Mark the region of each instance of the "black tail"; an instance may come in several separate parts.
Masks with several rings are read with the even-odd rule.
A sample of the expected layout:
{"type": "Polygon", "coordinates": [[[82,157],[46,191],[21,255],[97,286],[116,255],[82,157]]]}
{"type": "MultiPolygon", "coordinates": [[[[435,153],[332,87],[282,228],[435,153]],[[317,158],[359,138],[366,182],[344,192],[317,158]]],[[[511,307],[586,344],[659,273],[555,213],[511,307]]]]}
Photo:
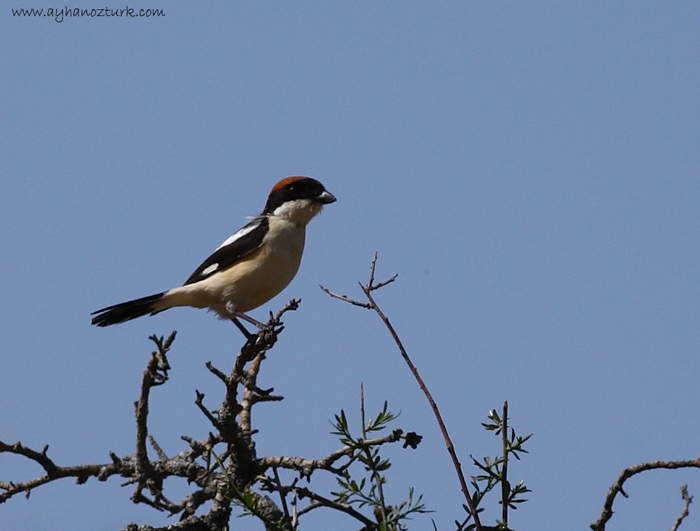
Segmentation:
{"type": "Polygon", "coordinates": [[[163,310],[155,310],[154,303],[163,298],[165,293],[160,293],[149,296],[106,307],[92,313],[93,317],[92,324],[100,327],[104,327],[128,321],[148,314],[153,315],[163,310]]]}

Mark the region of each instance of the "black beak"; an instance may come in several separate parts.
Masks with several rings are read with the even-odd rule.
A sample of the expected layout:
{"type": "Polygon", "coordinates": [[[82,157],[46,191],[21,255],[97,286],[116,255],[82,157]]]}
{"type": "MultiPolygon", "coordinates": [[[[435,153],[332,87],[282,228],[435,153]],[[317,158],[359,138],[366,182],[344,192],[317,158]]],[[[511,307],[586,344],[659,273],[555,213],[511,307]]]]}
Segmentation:
{"type": "Polygon", "coordinates": [[[323,204],[329,204],[335,202],[336,202],[336,197],[328,191],[324,190],[318,197],[317,195],[316,201],[323,204]]]}

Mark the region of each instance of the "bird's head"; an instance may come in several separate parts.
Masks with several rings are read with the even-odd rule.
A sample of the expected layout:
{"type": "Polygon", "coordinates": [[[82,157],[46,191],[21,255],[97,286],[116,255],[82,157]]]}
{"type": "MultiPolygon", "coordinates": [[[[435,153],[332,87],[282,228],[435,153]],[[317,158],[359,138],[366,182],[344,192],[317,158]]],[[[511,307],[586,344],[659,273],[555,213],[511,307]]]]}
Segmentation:
{"type": "Polygon", "coordinates": [[[336,197],[325,189],[322,183],[315,179],[309,177],[293,176],[281,180],[273,187],[270,193],[262,215],[281,217],[302,226],[306,225],[311,219],[321,211],[324,205],[336,202],[336,197]]]}

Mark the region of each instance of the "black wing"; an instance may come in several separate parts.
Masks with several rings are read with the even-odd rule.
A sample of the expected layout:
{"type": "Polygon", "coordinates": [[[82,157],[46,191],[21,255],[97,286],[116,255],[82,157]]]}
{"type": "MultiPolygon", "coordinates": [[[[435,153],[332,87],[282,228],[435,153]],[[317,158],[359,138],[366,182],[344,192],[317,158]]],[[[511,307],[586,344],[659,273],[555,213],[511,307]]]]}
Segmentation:
{"type": "Polygon", "coordinates": [[[187,280],[184,285],[192,284],[203,280],[216,273],[229,268],[254,251],[259,248],[268,229],[268,217],[261,216],[254,219],[243,227],[228,239],[195,270],[187,280]]]}

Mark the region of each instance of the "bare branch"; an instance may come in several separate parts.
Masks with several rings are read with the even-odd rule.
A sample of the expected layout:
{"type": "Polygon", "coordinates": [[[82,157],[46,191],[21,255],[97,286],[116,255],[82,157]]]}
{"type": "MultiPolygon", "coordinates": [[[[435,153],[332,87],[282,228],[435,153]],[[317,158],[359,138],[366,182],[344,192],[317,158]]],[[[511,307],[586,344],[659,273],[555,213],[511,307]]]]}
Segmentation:
{"type": "Polygon", "coordinates": [[[203,402],[205,395],[197,390],[195,390],[196,395],[195,399],[195,403],[200,410],[205,416],[212,424],[214,428],[219,429],[219,423],[218,419],[214,416],[204,404],[203,402]]]}
{"type": "Polygon", "coordinates": [[[686,484],[681,487],[681,496],[685,503],[683,509],[681,513],[676,520],[670,530],[671,531],[677,531],[680,526],[685,518],[689,515],[689,507],[693,500],[693,497],[689,495],[686,484]]]}
{"type": "Polygon", "coordinates": [[[212,361],[207,361],[205,365],[209,371],[220,379],[225,385],[229,385],[229,380],[225,373],[224,373],[214,366],[211,362],[212,361]]]}
{"type": "Polygon", "coordinates": [[[167,456],[160,446],[159,446],[157,442],[153,436],[149,435],[148,438],[151,445],[156,452],[160,461],[167,461],[169,460],[167,456]]]}
{"type": "Polygon", "coordinates": [[[333,501],[318,494],[307,488],[301,487],[296,487],[295,490],[300,499],[307,497],[317,503],[308,506],[298,511],[299,516],[319,507],[328,507],[338,511],[346,513],[364,524],[366,529],[377,529],[377,523],[371,520],[359,512],[349,505],[333,501]]]}
{"type": "Polygon", "coordinates": [[[361,307],[367,309],[372,309],[371,305],[367,303],[361,302],[354,299],[349,298],[348,296],[342,295],[337,294],[331,291],[327,288],[322,285],[318,286],[326,293],[333,298],[335,298],[353,305],[361,307]]]}
{"type": "Polygon", "coordinates": [[[167,339],[153,335],[148,338],[156,344],[157,350],[153,352],[142,377],[141,390],[139,399],[135,404],[135,413],[137,429],[136,438],[136,457],[137,469],[134,478],[138,484],[131,498],[136,502],[146,500],[141,491],[147,487],[154,497],[162,496],[162,478],[156,476],[149,460],[147,448],[147,441],[149,437],[147,424],[150,390],[154,387],[164,384],[168,379],[168,373],[170,366],[167,357],[167,353],[175,338],[177,331],[173,331],[167,339]]]}
{"type": "Polygon", "coordinates": [[[601,514],[598,520],[589,526],[594,531],[604,531],[607,523],[613,517],[613,504],[616,496],[619,493],[626,497],[628,497],[623,488],[625,481],[635,475],[649,470],[662,469],[700,468],[700,458],[694,460],[676,461],[656,461],[638,464],[624,469],[612,485],[606,496],[601,514]]]}
{"type": "MultiPolygon", "coordinates": [[[[279,489],[280,497],[280,501],[287,521],[290,521],[291,519],[285,494],[279,489]]],[[[281,488],[282,484],[277,468],[273,466],[273,471],[275,482],[277,488],[281,488]]]]}
{"type": "MultiPolygon", "coordinates": [[[[376,265],[378,258],[378,254],[379,253],[375,252],[370,267],[370,274],[369,279],[366,285],[367,288],[372,291],[377,290],[395,281],[398,275],[399,274],[394,274],[393,276],[386,280],[375,285],[375,275],[376,265]]],[[[359,285],[363,288],[362,284],[359,285]]]]}
{"type": "Polygon", "coordinates": [[[103,482],[113,475],[125,478],[123,485],[135,485],[131,500],[173,515],[180,514],[179,522],[162,527],[132,524],[126,526],[125,531],[217,531],[227,529],[234,503],[239,505],[262,521],[267,529],[293,530],[297,528],[299,515],[316,508],[325,507],[344,512],[359,521],[366,530],[377,530],[377,523],[349,505],[332,500],[307,488],[298,488],[296,478],[291,486],[283,484],[277,468],[295,471],[309,478],[314,470],[322,469],[334,474],[343,474],[357,458],[355,454],[361,449],[404,440],[404,446],[415,446],[421,437],[398,430],[383,437],[359,441],[354,447],[344,447],[319,460],[279,457],[258,458],[253,440],[252,409],[257,402],[281,400],[281,396],[272,396],[273,389],[261,389],[257,383],[263,361],[284,328],[281,320],[284,314],[297,308],[300,301],[292,300],[276,314],[270,314],[269,320],[256,335],[251,335],[239,352],[228,375],[208,362],[206,367],[225,387],[224,397],[218,410],[204,406],[204,394],[196,391],[195,404],[212,425],[213,431],[203,440],[182,436],[187,445],[186,450],[172,457],[167,455],[149,432],[149,403],[153,399],[152,390],[167,382],[170,368],[167,355],[175,337],[175,331],[168,338],[151,336],[156,348],[149,358],[142,377],[138,400],[134,403],[135,409],[136,437],[134,454],[122,457],[110,452],[109,463],[61,467],[48,456],[48,446],[39,451],[24,446],[20,443],[8,444],[0,441],[0,453],[11,453],[35,462],[46,472],[43,476],[24,482],[0,482],[0,503],[20,493],[29,495],[32,489],[60,478],[72,477],[82,484],[92,476],[103,482]],[[164,491],[164,481],[171,477],[181,477],[193,485],[193,490],[179,501],[169,499],[164,491]],[[280,494],[279,505],[262,493],[261,489],[280,494]],[[298,510],[297,499],[306,498],[310,501],[305,508],[298,510]],[[211,506],[205,514],[195,514],[209,502],[211,506]],[[266,478],[263,473],[271,468],[274,476],[266,478]],[[149,456],[148,443],[152,446],[155,459],[149,456]]]}
{"type": "Polygon", "coordinates": [[[281,397],[270,397],[270,393],[275,389],[260,389],[257,385],[257,379],[262,362],[265,358],[266,352],[272,348],[276,342],[278,336],[284,328],[281,319],[286,312],[296,310],[300,304],[300,299],[293,299],[276,314],[271,314],[265,327],[259,332],[255,344],[250,347],[250,352],[244,352],[249,345],[245,346],[242,350],[231,377],[236,378],[244,383],[243,397],[241,401],[240,416],[239,415],[241,429],[246,432],[251,432],[251,409],[255,403],[265,400],[281,400],[281,397]],[[248,368],[244,369],[242,360],[249,362],[248,368]]]}
{"type": "MultiPolygon", "coordinates": [[[[366,285],[359,284],[369,303],[358,303],[357,305],[370,308],[378,315],[390,333],[400,353],[427,399],[432,409],[441,431],[449,454],[458,477],[460,485],[476,527],[477,531],[482,531],[482,527],[471,495],[468,490],[467,483],[454,447],[436,402],[409,356],[398,334],[386,315],[381,310],[372,296],[372,292],[391,283],[396,279],[397,274],[384,281],[375,285],[375,274],[378,255],[376,251],[371,262],[369,279],[366,285]]],[[[341,297],[334,297],[343,300],[341,297]]],[[[323,290],[332,295],[330,292],[323,290]]],[[[353,302],[349,300],[345,302],[353,302]]]]}
{"type": "Polygon", "coordinates": [[[168,457],[148,433],[147,421],[150,390],[166,382],[168,369],[167,351],[172,344],[175,333],[166,338],[153,336],[149,338],[156,344],[157,350],[153,352],[143,376],[139,400],[135,404],[135,414],[137,427],[136,454],[121,458],[110,452],[111,463],[61,467],[47,456],[48,446],[40,452],[26,447],[20,443],[10,444],[0,441],[0,453],[12,453],[33,460],[44,469],[46,475],[24,482],[0,482],[0,503],[19,493],[30,494],[32,489],[58,479],[72,477],[80,484],[85,483],[90,476],[103,481],[116,474],[127,479],[126,484],[137,484],[136,490],[132,495],[133,500],[173,514],[188,509],[192,511],[214,497],[218,478],[210,473],[207,467],[195,462],[201,457],[208,454],[219,439],[210,435],[210,439],[195,444],[191,443],[189,452],[182,453],[172,458],[168,457]],[[183,477],[201,487],[180,502],[171,502],[162,492],[163,479],[172,476],[183,477]],[[150,461],[147,452],[147,440],[151,443],[158,457],[156,461],[150,461]],[[144,489],[149,489],[150,497],[144,495],[144,489]]]}
{"type": "Polygon", "coordinates": [[[59,467],[47,456],[48,445],[40,452],[24,446],[20,442],[9,444],[0,441],[0,453],[10,453],[22,456],[34,461],[42,467],[46,473],[45,475],[25,482],[0,482],[0,504],[20,493],[25,493],[28,498],[32,489],[58,479],[73,477],[79,485],[85,483],[89,477],[96,477],[103,480],[112,475],[119,473],[118,465],[114,463],[59,467]]]}
{"type": "Polygon", "coordinates": [[[297,457],[291,457],[273,456],[261,458],[260,463],[263,471],[270,467],[275,468],[283,468],[298,471],[303,477],[310,478],[311,474],[316,470],[327,470],[333,472],[339,471],[332,466],[340,459],[344,457],[350,457],[354,460],[353,454],[356,450],[371,447],[380,446],[384,444],[396,442],[406,438],[401,429],[398,429],[385,436],[373,439],[369,439],[360,441],[357,446],[345,446],[320,459],[308,459],[297,457]]]}
{"type": "Polygon", "coordinates": [[[286,496],[290,492],[300,499],[308,498],[313,501],[309,505],[297,511],[297,517],[307,513],[317,508],[326,507],[345,513],[351,516],[365,525],[364,529],[377,529],[377,523],[371,520],[355,509],[350,505],[331,500],[315,492],[308,488],[297,486],[296,481],[291,485],[285,485],[267,478],[264,484],[264,490],[279,492],[283,500],[286,496]]]}

